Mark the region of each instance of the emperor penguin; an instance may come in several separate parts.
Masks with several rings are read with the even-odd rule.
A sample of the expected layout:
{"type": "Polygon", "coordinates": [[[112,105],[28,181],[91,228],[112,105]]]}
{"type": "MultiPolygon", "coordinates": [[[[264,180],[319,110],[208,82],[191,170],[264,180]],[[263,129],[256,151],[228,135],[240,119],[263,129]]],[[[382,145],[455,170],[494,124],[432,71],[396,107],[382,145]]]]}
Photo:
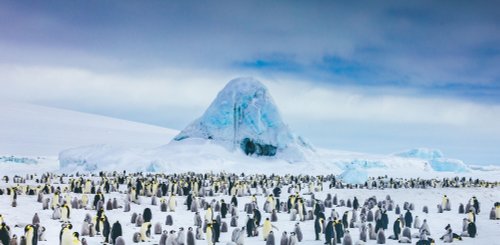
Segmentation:
{"type": "Polygon", "coordinates": [[[496,220],[496,212],[495,207],[493,207],[490,212],[489,219],[492,220],[496,220]]]}
{"type": "Polygon", "coordinates": [[[168,201],[169,210],[172,212],[176,212],[175,211],[177,204],[175,196],[176,195],[172,193],[168,201]]]}
{"type": "Polygon", "coordinates": [[[206,240],[208,245],[212,245],[214,244],[213,239],[213,235],[212,224],[207,224],[207,227],[205,235],[206,236],[206,240]]]}
{"type": "Polygon", "coordinates": [[[18,245],[17,236],[16,234],[13,234],[12,237],[9,242],[8,245],[18,245]]]}
{"type": "Polygon", "coordinates": [[[186,241],[186,237],[185,232],[183,227],[181,227],[180,226],[179,231],[177,234],[176,244],[174,245],[185,245],[186,241]]]}
{"type": "Polygon", "coordinates": [[[68,204],[64,204],[61,208],[61,221],[64,222],[69,222],[70,218],[70,208],[68,204]]]}
{"type": "Polygon", "coordinates": [[[269,218],[265,218],[267,219],[263,222],[262,233],[262,237],[264,241],[266,240],[269,234],[272,230],[273,227],[269,218]]]}
{"type": "Polygon", "coordinates": [[[320,240],[320,236],[323,232],[323,226],[324,222],[323,218],[320,217],[316,217],[314,226],[315,230],[315,240],[320,240]]]}
{"type": "Polygon", "coordinates": [[[60,207],[57,206],[55,207],[54,208],[52,216],[52,219],[56,220],[61,218],[61,211],[60,207]]]}
{"type": "Polygon", "coordinates": [[[239,235],[240,231],[240,229],[239,228],[235,228],[232,232],[231,237],[231,242],[234,242],[235,243],[239,235]]]}
{"type": "Polygon", "coordinates": [[[171,230],[169,235],[168,236],[166,241],[166,245],[176,245],[176,241],[177,237],[175,231],[176,230],[171,230]]]}
{"type": "Polygon", "coordinates": [[[476,216],[475,214],[471,209],[468,213],[468,219],[472,222],[476,222],[476,216]]]}
{"type": "Polygon", "coordinates": [[[238,225],[238,216],[233,216],[231,217],[230,226],[233,227],[237,227],[238,225]]]}
{"type": "Polygon", "coordinates": [[[155,223],[154,228],[154,234],[157,235],[161,235],[162,233],[162,227],[160,222],[156,222],[158,223],[155,223]]]}
{"type": "Polygon", "coordinates": [[[140,234],[140,238],[142,242],[149,242],[150,235],[151,233],[150,228],[151,230],[151,224],[150,222],[146,222],[141,225],[140,234]]]}
{"type": "Polygon", "coordinates": [[[408,239],[410,242],[411,244],[411,231],[409,227],[406,227],[402,230],[401,237],[400,241],[404,238],[408,239]]]}
{"type": "Polygon", "coordinates": [[[294,230],[294,234],[295,234],[298,241],[299,242],[301,242],[303,239],[303,234],[300,227],[300,223],[296,223],[295,226],[294,230]]]}
{"type": "Polygon", "coordinates": [[[271,222],[277,222],[278,220],[277,212],[276,209],[273,209],[271,215],[271,219],[270,217],[271,222]]]}
{"type": "Polygon", "coordinates": [[[379,229],[378,233],[377,234],[377,244],[384,244],[386,243],[386,239],[385,236],[384,231],[383,229],[379,229]]]}
{"type": "Polygon", "coordinates": [[[32,220],[32,224],[35,225],[40,224],[40,219],[38,215],[38,213],[35,213],[32,220]]]}
{"type": "Polygon", "coordinates": [[[500,202],[496,202],[495,204],[495,208],[496,218],[497,220],[500,219],[500,202]]]}
{"type": "Polygon", "coordinates": [[[172,226],[173,224],[173,219],[171,215],[167,215],[166,218],[166,222],[164,223],[168,226],[172,226]]]}
{"type": "Polygon", "coordinates": [[[289,238],[289,242],[288,245],[298,245],[299,241],[298,241],[295,233],[293,232],[292,231],[289,238]]]}
{"type": "Polygon", "coordinates": [[[288,245],[289,241],[288,236],[286,231],[285,230],[282,234],[280,241],[280,245],[288,245]]]}
{"type": "Polygon", "coordinates": [[[359,237],[360,241],[362,241],[366,243],[368,241],[367,226],[362,226],[361,228],[359,237]]]}
{"type": "Polygon", "coordinates": [[[275,239],[273,231],[270,231],[267,237],[266,241],[266,245],[275,245],[275,239]]]}
{"type": "Polygon", "coordinates": [[[142,242],[141,239],[141,233],[139,232],[135,232],[133,235],[133,239],[132,237],[133,243],[137,243],[142,242]]]}
{"type": "Polygon", "coordinates": [[[349,232],[349,230],[346,230],[344,234],[343,240],[342,241],[342,245],[353,245],[353,242],[349,232]]]}
{"type": "Polygon", "coordinates": [[[117,238],[122,236],[123,235],[121,223],[120,225],[119,221],[116,221],[113,225],[111,231],[111,242],[112,244],[116,244],[116,242],[117,238]]]}
{"type": "Polygon", "coordinates": [[[137,217],[137,213],[134,212],[131,217],[131,223],[134,224],[136,223],[137,217]]]}
{"type": "Polygon", "coordinates": [[[168,233],[165,229],[162,233],[162,235],[160,237],[159,244],[157,245],[166,245],[166,241],[168,236],[168,233]]]}
{"type": "Polygon", "coordinates": [[[81,236],[89,236],[90,232],[89,225],[90,224],[86,221],[85,220],[82,224],[82,226],[80,232],[81,236]]]}
{"type": "Polygon", "coordinates": [[[123,237],[121,236],[120,236],[116,238],[114,245],[125,245],[125,241],[123,237]]]}
{"type": "Polygon", "coordinates": [[[195,236],[196,240],[204,240],[203,236],[203,232],[202,227],[196,227],[196,229],[195,236]]]}
{"type": "Polygon", "coordinates": [[[419,216],[415,216],[415,219],[413,223],[413,228],[417,229],[420,228],[421,225],[419,216]]]}
{"type": "Polygon", "coordinates": [[[72,225],[70,224],[65,224],[64,226],[63,224],[60,234],[60,244],[63,245],[72,245],[73,238],[72,225]]]}
{"type": "Polygon", "coordinates": [[[26,239],[26,245],[37,245],[38,241],[38,236],[36,228],[32,225],[28,224],[29,225],[26,225],[24,230],[25,232],[24,236],[26,239]]]}
{"type": "Polygon", "coordinates": [[[160,200],[160,211],[163,212],[167,212],[168,208],[167,204],[163,198],[160,200]]]}
{"type": "Polygon", "coordinates": [[[136,227],[140,227],[145,223],[143,218],[141,214],[140,213],[137,217],[135,224],[136,224],[136,227]]]}
{"type": "Polygon", "coordinates": [[[39,225],[35,225],[37,226],[38,240],[39,241],[46,241],[45,235],[46,229],[45,227],[39,225]]]}
{"type": "Polygon", "coordinates": [[[82,245],[81,241],[80,240],[80,236],[78,232],[73,232],[72,235],[72,245],[82,245]]]}
{"type": "Polygon", "coordinates": [[[187,232],[186,239],[186,245],[195,245],[196,243],[196,241],[195,236],[193,232],[193,228],[191,227],[189,227],[187,232]]]}
{"type": "Polygon", "coordinates": [[[152,218],[152,213],[150,208],[145,208],[143,212],[143,215],[142,216],[144,220],[144,222],[151,222],[152,218]]]}

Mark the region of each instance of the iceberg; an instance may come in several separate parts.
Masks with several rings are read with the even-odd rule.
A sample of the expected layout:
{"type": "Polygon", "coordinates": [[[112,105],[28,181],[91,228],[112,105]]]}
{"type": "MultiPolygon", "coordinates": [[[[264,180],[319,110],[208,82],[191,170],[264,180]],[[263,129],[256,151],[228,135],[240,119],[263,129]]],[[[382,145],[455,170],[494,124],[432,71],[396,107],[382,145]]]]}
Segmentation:
{"type": "Polygon", "coordinates": [[[421,159],[427,161],[431,165],[432,169],[436,171],[455,172],[467,172],[471,169],[462,161],[457,159],[453,159],[445,158],[442,152],[438,150],[434,149],[422,148],[418,148],[416,149],[412,149],[398,153],[393,155],[404,158],[410,158],[421,159]]]}
{"type": "Polygon", "coordinates": [[[191,138],[199,138],[209,140],[217,143],[232,151],[240,150],[249,155],[273,157],[279,154],[281,159],[284,157],[293,162],[303,160],[302,149],[312,149],[312,147],[301,138],[292,133],[282,119],[278,109],[267,88],[259,81],[253,78],[237,78],[230,81],[220,92],[202,116],[190,124],[175,137],[174,141],[180,141],[191,138]]]}

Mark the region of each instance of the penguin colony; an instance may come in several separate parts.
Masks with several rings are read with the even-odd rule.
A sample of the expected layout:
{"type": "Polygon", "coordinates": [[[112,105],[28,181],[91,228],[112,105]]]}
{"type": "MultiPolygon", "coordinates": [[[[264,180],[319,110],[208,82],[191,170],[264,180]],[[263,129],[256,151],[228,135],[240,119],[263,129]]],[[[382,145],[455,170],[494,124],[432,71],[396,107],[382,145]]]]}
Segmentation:
{"type": "Polygon", "coordinates": [[[19,245],[56,244],[64,245],[107,244],[121,245],[134,243],[168,245],[221,244],[241,245],[248,244],[284,245],[311,244],[367,244],[410,243],[421,245],[471,240],[481,235],[481,228],[475,224],[478,219],[491,222],[485,225],[499,226],[500,214],[500,202],[495,202],[491,210],[482,211],[479,200],[473,195],[467,200],[451,200],[445,193],[440,200],[420,208],[405,200],[394,200],[388,195],[380,199],[375,195],[362,197],[344,198],[334,193],[340,190],[348,190],[354,193],[361,190],[434,189],[444,192],[451,188],[474,188],[481,191],[499,190],[500,183],[467,178],[421,179],[394,179],[385,177],[373,178],[361,185],[347,185],[332,175],[323,176],[293,175],[197,174],[193,173],[180,174],[108,173],[101,172],[97,174],[58,175],[50,173],[14,177],[4,176],[0,188],[0,201],[10,203],[11,213],[0,213],[0,245],[19,245]],[[436,217],[445,212],[456,212],[456,223],[446,225],[442,230],[430,230],[431,218],[420,218],[418,214],[425,215],[433,211],[436,217]],[[14,220],[12,211],[30,213],[32,220],[14,220]],[[30,201],[39,206],[40,210],[22,210],[30,201]],[[290,225],[280,227],[275,224],[281,219],[286,219],[290,225]],[[125,222],[119,223],[117,216],[131,217],[125,222]],[[302,231],[305,226],[313,228],[310,234],[302,231]],[[124,233],[124,226],[134,231],[129,234],[124,233]],[[177,222],[187,224],[173,229],[177,222]],[[179,212],[191,217],[180,217],[175,214],[179,212]],[[59,236],[46,237],[48,231],[59,236]]]}

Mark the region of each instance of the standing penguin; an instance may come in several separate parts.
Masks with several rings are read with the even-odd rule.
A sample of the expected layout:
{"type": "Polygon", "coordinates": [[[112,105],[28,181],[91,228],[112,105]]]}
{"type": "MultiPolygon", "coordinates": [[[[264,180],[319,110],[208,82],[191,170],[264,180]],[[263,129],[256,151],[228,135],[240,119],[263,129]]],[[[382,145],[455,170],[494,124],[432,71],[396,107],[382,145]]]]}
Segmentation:
{"type": "Polygon", "coordinates": [[[411,228],[413,226],[411,226],[413,221],[413,217],[409,209],[408,209],[405,214],[404,218],[405,222],[405,227],[407,227],[411,228]]]}
{"type": "Polygon", "coordinates": [[[140,240],[144,242],[150,241],[149,240],[149,238],[151,234],[151,223],[149,222],[145,223],[144,222],[141,226],[140,233],[140,240]]]}
{"type": "Polygon", "coordinates": [[[152,213],[150,208],[145,208],[143,212],[143,215],[142,216],[144,220],[144,222],[151,222],[152,218],[152,213]]]}
{"type": "Polygon", "coordinates": [[[25,229],[25,233],[24,237],[26,238],[26,245],[37,245],[38,240],[38,236],[37,232],[36,227],[33,226],[29,224],[30,225],[26,225],[25,229]]]}
{"type": "Polygon", "coordinates": [[[166,241],[166,245],[176,245],[176,240],[177,238],[175,230],[171,230],[169,235],[168,236],[166,241]]]}
{"type": "Polygon", "coordinates": [[[249,237],[253,237],[254,235],[255,226],[255,222],[253,218],[249,216],[248,215],[248,219],[246,225],[247,236],[249,237]]]}
{"type": "Polygon", "coordinates": [[[317,216],[315,220],[314,226],[315,230],[315,240],[320,240],[320,234],[324,233],[323,232],[323,218],[321,218],[317,216]]]}
{"type": "Polygon", "coordinates": [[[363,225],[361,228],[359,238],[360,236],[359,240],[364,242],[366,243],[368,239],[367,228],[367,227],[363,225]]]}
{"type": "Polygon", "coordinates": [[[104,214],[101,218],[102,230],[102,234],[104,237],[104,243],[109,243],[109,239],[111,231],[111,228],[108,220],[106,216],[104,214]]]}
{"type": "Polygon", "coordinates": [[[477,230],[475,223],[472,221],[470,221],[467,227],[467,232],[469,236],[469,237],[474,238],[476,236],[477,230]]]}
{"type": "Polygon", "coordinates": [[[60,234],[60,244],[63,245],[71,245],[73,238],[72,225],[70,224],[65,224],[64,226],[63,224],[60,234]]]}
{"type": "Polygon", "coordinates": [[[413,228],[417,228],[416,229],[420,228],[421,225],[420,222],[419,216],[415,216],[415,218],[413,228]]]}
{"type": "Polygon", "coordinates": [[[182,227],[180,227],[179,230],[178,235],[177,233],[176,245],[185,245],[186,241],[186,236],[184,232],[184,228],[182,227]]]}
{"type": "Polygon", "coordinates": [[[168,232],[165,230],[164,230],[161,235],[160,237],[159,244],[157,245],[166,245],[166,241],[168,237],[168,232]]]}
{"type": "MultiPolygon", "coordinates": [[[[0,241],[1,243],[9,245],[10,243],[10,228],[3,222],[1,222],[0,225],[0,241]]],[[[1,219],[1,214],[0,217],[1,219]]]]}
{"type": "Polygon", "coordinates": [[[168,201],[169,210],[172,212],[176,212],[175,211],[177,204],[175,196],[175,194],[171,194],[171,195],[168,201]]]}
{"type": "Polygon", "coordinates": [[[292,231],[289,238],[289,242],[288,245],[298,245],[299,242],[298,241],[295,233],[293,232],[292,231]]]}
{"type": "Polygon", "coordinates": [[[118,222],[120,221],[116,221],[113,225],[111,231],[111,240],[112,244],[116,244],[116,240],[117,238],[122,236],[122,228],[120,223],[118,222]]]}
{"type": "Polygon", "coordinates": [[[207,224],[206,234],[205,234],[207,242],[208,245],[212,245],[214,244],[213,239],[213,233],[212,224],[207,224]]]}
{"type": "Polygon", "coordinates": [[[32,220],[32,224],[35,225],[40,224],[40,219],[38,215],[38,213],[35,213],[32,220]]]}
{"type": "Polygon", "coordinates": [[[275,245],[275,239],[273,231],[270,231],[266,239],[266,245],[275,245]]]}
{"type": "Polygon", "coordinates": [[[276,209],[273,209],[271,215],[271,219],[270,217],[271,222],[277,222],[278,220],[277,212],[276,209]]]}
{"type": "Polygon", "coordinates": [[[497,220],[500,219],[500,202],[495,202],[495,206],[496,218],[497,220]]]}
{"type": "Polygon", "coordinates": [[[400,218],[397,218],[394,223],[393,225],[394,239],[397,240],[399,239],[399,236],[401,232],[401,223],[400,218]]]}
{"type": "Polygon", "coordinates": [[[280,241],[280,245],[288,245],[289,241],[288,240],[288,236],[286,231],[285,230],[282,234],[280,241]]]}
{"type": "Polygon", "coordinates": [[[334,224],[331,218],[329,218],[329,220],[325,228],[324,235],[325,233],[325,244],[332,244],[332,241],[335,242],[335,235],[334,224]]]}
{"type": "Polygon", "coordinates": [[[386,243],[386,239],[385,236],[384,231],[383,229],[379,229],[378,233],[377,234],[377,244],[384,244],[386,243]]]}
{"type": "Polygon", "coordinates": [[[489,218],[491,219],[489,220],[496,220],[496,214],[495,207],[493,207],[490,212],[489,218]]]}
{"type": "Polygon", "coordinates": [[[270,232],[272,232],[272,230],[273,228],[278,229],[272,225],[270,219],[268,218],[267,217],[263,224],[262,233],[263,240],[266,241],[267,238],[270,232]]]}
{"type": "Polygon", "coordinates": [[[233,227],[237,227],[238,225],[238,216],[233,216],[231,217],[230,226],[233,227]]]}
{"type": "Polygon", "coordinates": [[[301,242],[303,239],[303,234],[301,230],[300,223],[296,223],[295,225],[294,232],[297,238],[298,242],[301,242]]]}
{"type": "Polygon", "coordinates": [[[368,226],[368,232],[369,240],[377,240],[377,234],[374,229],[371,223],[368,223],[367,228],[368,226]]]}
{"type": "Polygon", "coordinates": [[[64,204],[61,208],[61,221],[64,222],[69,222],[71,212],[69,208],[68,204],[64,204]]]}
{"type": "Polygon", "coordinates": [[[195,245],[196,243],[195,235],[194,235],[192,227],[189,227],[187,232],[186,241],[186,245],[195,245]]]}
{"type": "Polygon", "coordinates": [[[344,236],[343,240],[342,245],[353,245],[353,243],[352,239],[348,230],[346,230],[344,236]]]}

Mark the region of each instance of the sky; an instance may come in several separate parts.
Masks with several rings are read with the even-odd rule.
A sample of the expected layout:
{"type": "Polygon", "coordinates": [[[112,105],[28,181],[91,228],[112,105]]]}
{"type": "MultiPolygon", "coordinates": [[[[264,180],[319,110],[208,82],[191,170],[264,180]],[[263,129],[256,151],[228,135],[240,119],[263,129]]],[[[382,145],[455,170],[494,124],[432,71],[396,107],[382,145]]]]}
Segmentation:
{"type": "Polygon", "coordinates": [[[116,117],[180,130],[193,120],[200,116],[228,81],[234,78],[252,76],[262,81],[269,89],[286,123],[298,134],[306,138],[316,147],[373,153],[387,154],[418,147],[441,149],[447,157],[461,159],[470,164],[500,164],[500,18],[498,1],[96,1],[0,1],[0,98],[6,100],[38,104],[116,117]]]}

